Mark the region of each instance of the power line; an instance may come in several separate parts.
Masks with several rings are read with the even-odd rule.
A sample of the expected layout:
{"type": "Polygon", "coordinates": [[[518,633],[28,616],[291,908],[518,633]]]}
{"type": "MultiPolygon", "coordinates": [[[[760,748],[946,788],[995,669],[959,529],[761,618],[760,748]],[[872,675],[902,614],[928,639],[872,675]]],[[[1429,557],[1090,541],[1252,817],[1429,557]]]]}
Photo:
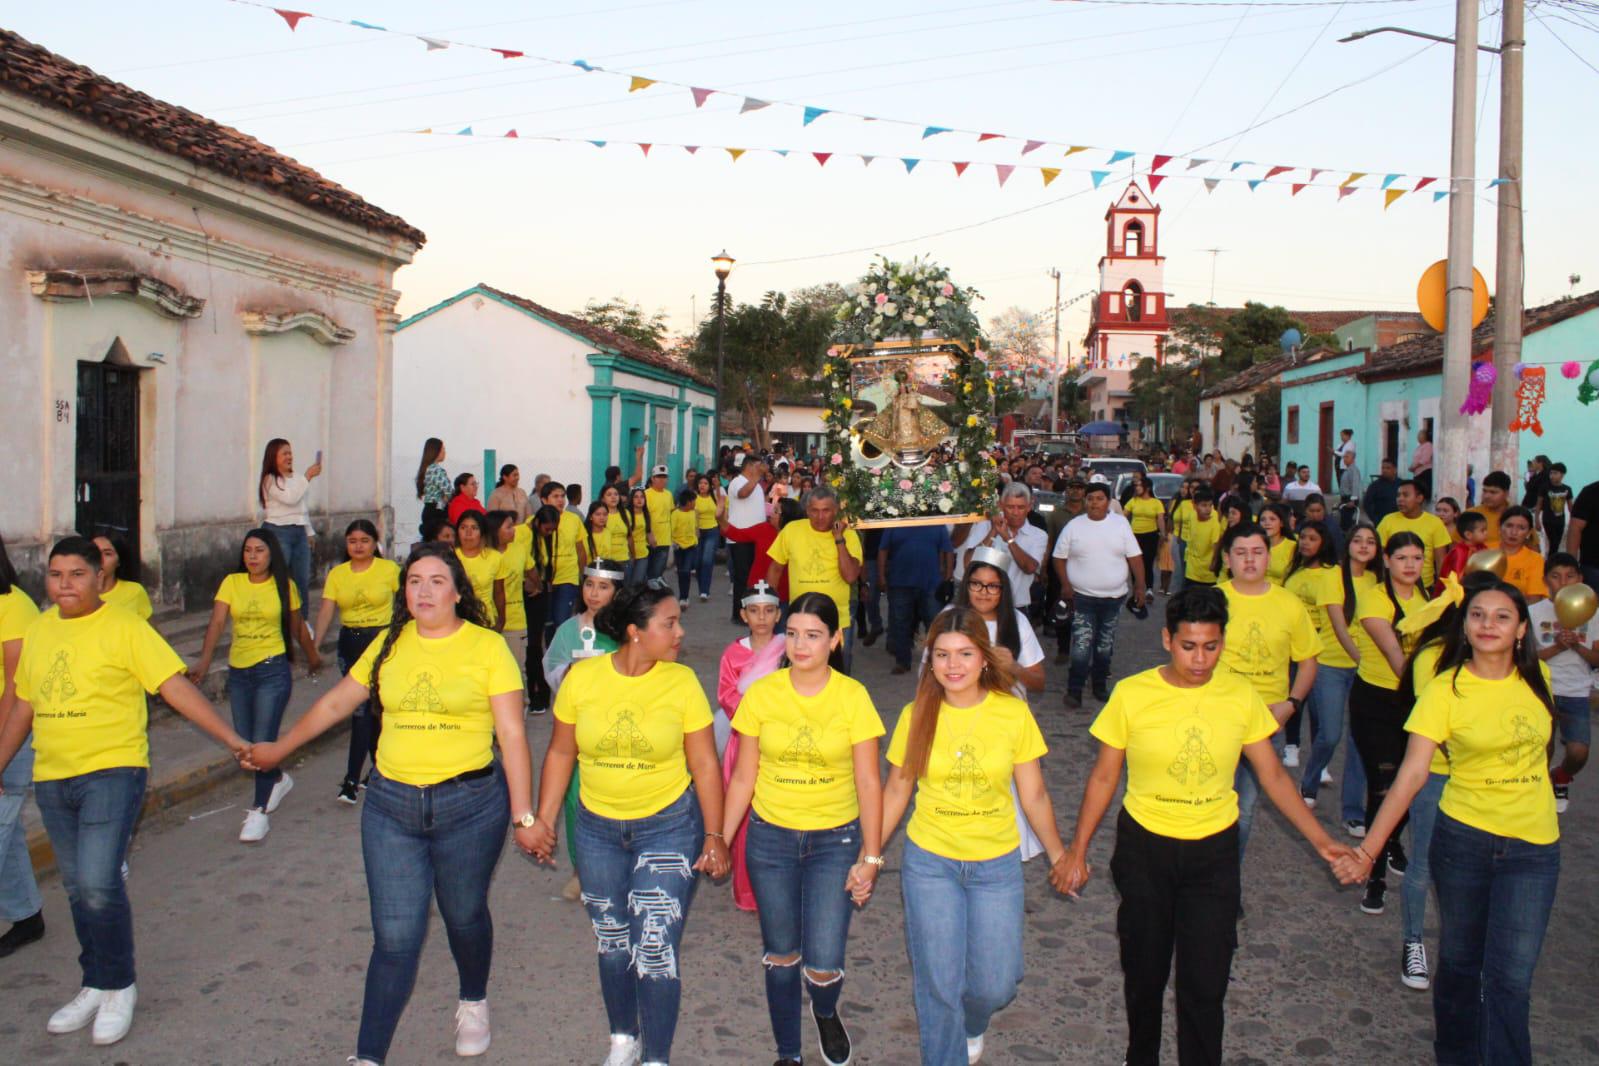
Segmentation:
{"type": "Polygon", "coordinates": [[[1532,12],[1534,18],[1538,20],[1558,43],[1575,58],[1594,73],[1599,74],[1599,68],[1580,54],[1562,38],[1554,30],[1535,8],[1532,12]]]}

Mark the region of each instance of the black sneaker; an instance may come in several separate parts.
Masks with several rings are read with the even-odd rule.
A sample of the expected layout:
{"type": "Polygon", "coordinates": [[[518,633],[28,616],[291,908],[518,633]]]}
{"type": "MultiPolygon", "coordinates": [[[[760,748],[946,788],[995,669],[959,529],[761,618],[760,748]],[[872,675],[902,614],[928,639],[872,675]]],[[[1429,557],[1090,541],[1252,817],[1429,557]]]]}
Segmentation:
{"type": "Polygon", "coordinates": [[[1081,692],[1068,691],[1065,696],[1065,703],[1067,707],[1075,709],[1080,709],[1083,704],[1081,692]]]}
{"type": "Polygon", "coordinates": [[[1381,915],[1384,911],[1385,884],[1381,881],[1371,879],[1367,884],[1365,893],[1359,906],[1362,912],[1371,915],[1381,915]]]}
{"type": "Polygon", "coordinates": [[[23,947],[43,938],[45,927],[41,911],[14,923],[6,933],[0,936],[0,957],[6,957],[23,947]]]}
{"type": "Polygon", "coordinates": [[[1408,865],[1407,855],[1400,844],[1394,842],[1389,845],[1388,870],[1397,878],[1402,879],[1405,875],[1408,865]]]}
{"type": "Polygon", "coordinates": [[[784,1058],[776,1061],[773,1066],[803,1066],[802,1060],[793,1058],[784,1058]]]}
{"type": "Polygon", "coordinates": [[[851,1042],[845,1027],[837,1014],[826,1018],[816,1015],[814,1005],[812,1009],[813,1019],[816,1025],[823,1062],[830,1066],[847,1066],[851,1059],[851,1042]]]}
{"type": "Polygon", "coordinates": [[[342,782],[337,798],[339,802],[353,805],[358,802],[358,783],[346,777],[342,782]]]}
{"type": "Polygon", "coordinates": [[[1426,990],[1431,986],[1425,947],[1421,941],[1407,941],[1403,948],[1401,981],[1407,987],[1418,990],[1426,990]]]}
{"type": "Polygon", "coordinates": [[[1108,702],[1110,695],[1108,687],[1102,684],[1093,686],[1092,691],[1094,698],[1102,703],[1108,702]]]}
{"type": "Polygon", "coordinates": [[[371,772],[369,770],[368,773],[363,777],[359,783],[359,789],[363,791],[367,789],[371,772]]]}

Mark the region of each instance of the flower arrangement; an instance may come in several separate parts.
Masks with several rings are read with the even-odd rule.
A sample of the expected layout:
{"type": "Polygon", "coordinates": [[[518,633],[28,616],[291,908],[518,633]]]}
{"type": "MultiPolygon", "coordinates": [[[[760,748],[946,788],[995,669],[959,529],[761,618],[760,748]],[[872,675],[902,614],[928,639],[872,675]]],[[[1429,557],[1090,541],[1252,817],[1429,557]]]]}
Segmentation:
{"type": "Polygon", "coordinates": [[[902,265],[882,257],[855,286],[851,297],[835,310],[835,340],[843,343],[868,344],[895,338],[922,338],[925,334],[970,342],[981,340],[981,325],[970,303],[979,295],[975,289],[956,287],[945,268],[916,258],[902,265]]]}

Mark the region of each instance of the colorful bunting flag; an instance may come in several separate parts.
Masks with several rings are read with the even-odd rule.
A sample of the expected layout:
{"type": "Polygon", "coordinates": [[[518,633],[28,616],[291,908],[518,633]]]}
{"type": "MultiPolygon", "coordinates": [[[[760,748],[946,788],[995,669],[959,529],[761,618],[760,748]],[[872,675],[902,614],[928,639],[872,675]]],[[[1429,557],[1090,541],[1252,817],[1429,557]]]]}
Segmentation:
{"type": "Polygon", "coordinates": [[[525,56],[525,52],[518,50],[495,48],[489,49],[499,54],[502,58],[509,59],[521,58],[525,56]]]}
{"type": "Polygon", "coordinates": [[[598,148],[604,148],[608,142],[604,140],[591,140],[588,142],[598,148]]]}
{"type": "Polygon", "coordinates": [[[647,157],[652,146],[652,143],[638,143],[644,156],[647,157]]]}
{"type": "Polygon", "coordinates": [[[1150,168],[1151,173],[1157,172],[1174,158],[1174,156],[1158,154],[1153,156],[1150,168]]]}
{"type": "Polygon", "coordinates": [[[1196,158],[1191,158],[1188,162],[1187,169],[1191,170],[1212,162],[1210,159],[1196,158]]]}
{"type": "Polygon", "coordinates": [[[824,166],[833,153],[826,152],[812,152],[813,157],[817,160],[819,166],[824,166]]]}
{"type": "Polygon", "coordinates": [[[1264,180],[1265,179],[1248,179],[1247,183],[1251,192],[1255,191],[1264,180]]]}
{"type": "Polygon", "coordinates": [[[1113,165],[1119,162],[1133,157],[1135,153],[1131,151],[1123,150],[1115,150],[1111,156],[1107,161],[1107,165],[1113,165]]]}
{"type": "Polygon", "coordinates": [[[926,126],[922,134],[922,139],[926,139],[939,134],[950,132],[950,128],[935,126],[926,126]]]}
{"type": "Polygon", "coordinates": [[[1401,175],[1397,173],[1390,173],[1385,175],[1380,186],[1383,190],[1387,190],[1401,175]]]}
{"type": "Polygon", "coordinates": [[[457,135],[462,136],[473,136],[473,130],[471,126],[467,126],[458,131],[457,135]]]}
{"type": "Polygon", "coordinates": [[[274,11],[286,21],[291,31],[295,30],[299,22],[304,19],[314,17],[310,13],[285,9],[276,9],[275,7],[274,11]]]}
{"type": "Polygon", "coordinates": [[[700,146],[696,145],[685,145],[684,148],[688,154],[693,155],[697,154],[700,146]]]}
{"type": "Polygon", "coordinates": [[[1238,161],[1232,163],[1230,167],[1229,173],[1235,172],[1242,167],[1249,164],[1244,161],[1238,161]]]}
{"type": "Polygon", "coordinates": [[[1339,201],[1359,191],[1357,188],[1351,186],[1346,183],[1338,188],[1338,199],[1339,201]]]}
{"type": "Polygon", "coordinates": [[[587,72],[594,72],[596,68],[583,59],[572,60],[572,65],[587,72]]]}
{"type": "Polygon", "coordinates": [[[695,102],[696,109],[702,107],[714,90],[694,87],[691,87],[691,93],[695,102]]]}
{"type": "Polygon", "coordinates": [[[1014,165],[1006,164],[996,164],[996,173],[999,185],[1003,187],[1015,169],[1014,165]]]}
{"type": "Polygon", "coordinates": [[[1291,197],[1299,194],[1309,183],[1295,183],[1291,185],[1291,197]]]}
{"type": "Polygon", "coordinates": [[[953,162],[953,167],[957,177],[962,176],[971,163],[967,162],[953,162]]]}
{"type": "Polygon", "coordinates": [[[1109,176],[1109,171],[1097,170],[1092,170],[1090,173],[1094,188],[1098,189],[1105,178],[1109,176]]]}
{"type": "Polygon", "coordinates": [[[1401,189],[1389,189],[1385,191],[1384,210],[1386,210],[1391,204],[1404,195],[1407,190],[1401,189]]]}
{"type": "Polygon", "coordinates": [[[746,149],[729,147],[726,150],[731,157],[735,163],[746,151],[746,149]]]}
{"type": "Polygon", "coordinates": [[[388,32],[386,27],[375,24],[351,19],[350,24],[364,29],[381,32],[388,32]]]}
{"type": "Polygon", "coordinates": [[[1366,172],[1352,172],[1340,185],[1340,189],[1347,188],[1367,175],[1366,172]]]}
{"type": "Polygon", "coordinates": [[[1088,150],[1088,146],[1074,145],[1070,145],[1064,155],[1064,157],[1069,157],[1074,154],[1088,150]]]}
{"type": "Polygon", "coordinates": [[[1288,172],[1296,168],[1283,165],[1278,165],[1270,167],[1265,177],[1267,180],[1279,174],[1288,172]]]}
{"type": "Polygon", "coordinates": [[[427,51],[444,50],[449,47],[449,42],[433,38],[422,36],[418,37],[425,45],[427,51]]]}
{"type": "Polygon", "coordinates": [[[1025,155],[1043,146],[1046,142],[1039,140],[1027,140],[1024,145],[1021,154],[1025,155]]]}
{"type": "Polygon", "coordinates": [[[1324,168],[1312,168],[1308,181],[1313,183],[1319,175],[1328,171],[1324,168]]]}
{"type": "Polygon", "coordinates": [[[912,172],[921,160],[916,158],[904,158],[903,156],[901,160],[904,165],[907,174],[912,172]]]}
{"type": "Polygon", "coordinates": [[[770,102],[752,97],[746,97],[743,102],[740,109],[740,114],[746,113],[762,109],[770,106],[770,102]]]}
{"type": "Polygon", "coordinates": [[[1004,135],[993,133],[981,133],[978,137],[978,143],[994,139],[1003,139],[1004,135]]]}
{"type": "Polygon", "coordinates": [[[828,109],[811,106],[806,106],[803,111],[803,115],[802,126],[808,126],[822,115],[828,113],[828,109]]]}
{"type": "Polygon", "coordinates": [[[1434,203],[1435,203],[1449,195],[1449,190],[1437,190],[1432,193],[1434,203]]]}
{"type": "Polygon", "coordinates": [[[1492,188],[1507,183],[1509,179],[1501,177],[1490,180],[1488,184],[1487,188],[1492,188]]]}
{"type": "Polygon", "coordinates": [[[1214,178],[1205,178],[1203,181],[1208,193],[1213,193],[1220,183],[1220,179],[1214,178]]]}
{"type": "Polygon", "coordinates": [[[514,139],[519,137],[517,130],[514,128],[510,128],[503,136],[506,138],[512,138],[514,139]]]}
{"type": "Polygon", "coordinates": [[[647,88],[655,84],[655,80],[636,75],[630,76],[629,93],[639,91],[647,88]]]}
{"type": "Polygon", "coordinates": [[[1043,180],[1043,185],[1046,187],[1054,180],[1058,177],[1061,172],[1060,168],[1053,168],[1045,167],[1039,169],[1043,180]]]}
{"type": "Polygon", "coordinates": [[[1149,184],[1149,191],[1152,193],[1156,191],[1161,183],[1165,180],[1166,175],[1152,173],[1147,176],[1149,184]]]}
{"type": "Polygon", "coordinates": [[[790,151],[789,149],[771,149],[781,157],[786,158],[790,151]]]}
{"type": "Polygon", "coordinates": [[[1433,177],[1422,177],[1414,187],[1412,191],[1419,191],[1437,180],[1433,177]]]}
{"type": "Polygon", "coordinates": [[[862,155],[861,158],[863,162],[863,166],[869,167],[876,157],[873,155],[862,155]]]}

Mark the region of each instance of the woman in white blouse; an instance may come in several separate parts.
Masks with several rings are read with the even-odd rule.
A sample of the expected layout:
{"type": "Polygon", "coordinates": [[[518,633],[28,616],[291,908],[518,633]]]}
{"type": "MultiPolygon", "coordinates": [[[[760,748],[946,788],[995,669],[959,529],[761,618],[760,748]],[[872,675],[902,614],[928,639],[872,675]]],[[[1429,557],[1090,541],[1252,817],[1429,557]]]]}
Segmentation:
{"type": "Polygon", "coordinates": [[[308,513],[309,483],[322,473],[321,455],[302,475],[295,474],[292,446],[286,439],[274,438],[266,444],[258,488],[258,497],[264,513],[263,527],[274,534],[289,564],[290,576],[298,588],[302,604],[307,602],[311,563],[310,538],[313,532],[308,513]]]}

